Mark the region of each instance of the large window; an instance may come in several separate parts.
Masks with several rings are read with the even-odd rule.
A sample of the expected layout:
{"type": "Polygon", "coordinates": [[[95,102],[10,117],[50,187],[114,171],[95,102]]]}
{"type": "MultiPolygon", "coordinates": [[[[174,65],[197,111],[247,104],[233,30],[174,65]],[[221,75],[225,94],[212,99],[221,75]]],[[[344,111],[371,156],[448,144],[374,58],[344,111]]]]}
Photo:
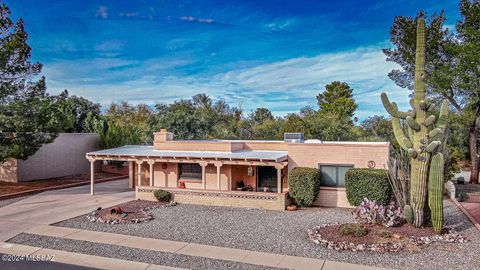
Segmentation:
{"type": "Polygon", "coordinates": [[[321,186],[330,187],[344,187],[345,185],[345,175],[347,170],[354,167],[352,166],[354,165],[347,165],[325,164],[319,164],[319,168],[321,172],[321,186]]]}
{"type": "Polygon", "coordinates": [[[201,180],[202,178],[202,169],[200,165],[199,164],[191,163],[179,163],[179,175],[180,179],[191,180],[201,180]]]}

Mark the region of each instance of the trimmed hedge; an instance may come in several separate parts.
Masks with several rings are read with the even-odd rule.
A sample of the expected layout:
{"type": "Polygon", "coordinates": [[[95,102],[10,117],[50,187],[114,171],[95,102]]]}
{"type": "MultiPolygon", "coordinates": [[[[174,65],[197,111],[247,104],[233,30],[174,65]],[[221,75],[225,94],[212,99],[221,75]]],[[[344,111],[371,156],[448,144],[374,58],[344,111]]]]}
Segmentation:
{"type": "Polygon", "coordinates": [[[154,195],[157,200],[160,201],[166,201],[166,202],[170,201],[171,196],[170,192],[160,189],[158,189],[154,191],[154,195]]]}
{"type": "Polygon", "coordinates": [[[388,180],[387,171],[383,169],[356,169],[355,168],[347,170],[345,177],[345,181],[346,193],[349,203],[355,206],[359,206],[365,197],[370,200],[386,206],[389,202],[392,194],[392,190],[388,180]]]}
{"type": "Polygon", "coordinates": [[[297,167],[292,169],[289,173],[288,177],[289,185],[289,194],[296,202],[298,204],[302,206],[309,206],[313,204],[317,198],[320,186],[320,170],[318,169],[302,167],[297,167]]]}

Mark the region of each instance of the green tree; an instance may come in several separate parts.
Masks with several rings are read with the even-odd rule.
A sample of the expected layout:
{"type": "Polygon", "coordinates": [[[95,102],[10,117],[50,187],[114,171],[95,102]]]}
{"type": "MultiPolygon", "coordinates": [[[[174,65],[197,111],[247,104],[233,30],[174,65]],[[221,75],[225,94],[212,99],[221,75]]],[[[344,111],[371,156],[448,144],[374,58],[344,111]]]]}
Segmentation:
{"type": "MultiPolygon", "coordinates": [[[[444,13],[434,14],[430,19],[430,23],[427,28],[426,45],[426,57],[425,78],[428,93],[432,96],[447,99],[454,108],[454,112],[460,116],[467,125],[469,153],[472,165],[471,183],[478,183],[479,166],[478,151],[478,131],[480,127],[480,65],[480,25],[478,21],[480,10],[480,1],[460,0],[460,12],[462,19],[456,24],[456,32],[451,35],[443,26],[445,19],[444,13]]],[[[402,69],[390,71],[389,77],[398,85],[409,89],[413,89],[414,59],[416,30],[415,25],[418,18],[427,16],[424,12],[419,12],[416,18],[404,17],[396,17],[391,29],[391,41],[396,48],[383,50],[388,60],[398,63],[402,69]]]]}
{"type": "Polygon", "coordinates": [[[393,133],[391,126],[391,121],[385,117],[379,115],[375,115],[367,118],[361,122],[360,126],[362,130],[363,136],[365,140],[382,141],[392,142],[396,142],[393,133]]]}
{"type": "Polygon", "coordinates": [[[33,78],[41,72],[41,63],[31,63],[31,49],[27,43],[27,34],[24,29],[24,24],[20,18],[15,24],[10,17],[11,13],[8,7],[3,2],[0,6],[0,163],[10,158],[25,159],[36,152],[43,144],[51,142],[63,128],[65,124],[65,119],[58,107],[58,103],[62,102],[62,97],[56,96],[51,96],[46,93],[46,86],[44,77],[35,82],[33,78]]]}
{"type": "Polygon", "coordinates": [[[63,132],[74,133],[80,133],[89,132],[85,126],[85,120],[90,113],[90,117],[96,117],[98,118],[101,113],[100,108],[100,104],[91,102],[91,101],[82,97],[78,97],[74,95],[70,96],[67,90],[66,90],[59,95],[62,96],[62,102],[59,103],[60,108],[59,108],[67,119],[68,125],[64,127],[63,132]]]}
{"type": "Polygon", "coordinates": [[[141,134],[140,138],[141,144],[150,143],[153,141],[152,132],[150,132],[149,121],[152,114],[152,110],[145,104],[131,105],[126,102],[122,102],[118,103],[112,103],[105,113],[108,128],[113,124],[124,127],[127,129],[135,130],[141,134]]]}
{"type": "Polygon", "coordinates": [[[358,106],[355,101],[353,97],[353,91],[348,84],[344,82],[335,81],[325,86],[325,91],[316,96],[320,112],[324,112],[336,115],[340,118],[352,118],[358,106]]]}

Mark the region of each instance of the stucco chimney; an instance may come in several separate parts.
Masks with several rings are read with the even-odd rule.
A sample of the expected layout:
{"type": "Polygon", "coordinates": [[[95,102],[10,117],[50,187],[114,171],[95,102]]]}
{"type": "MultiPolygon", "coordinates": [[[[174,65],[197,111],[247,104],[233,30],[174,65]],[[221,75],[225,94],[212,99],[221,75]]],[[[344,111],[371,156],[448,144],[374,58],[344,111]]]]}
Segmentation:
{"type": "Polygon", "coordinates": [[[173,138],[174,134],[170,132],[169,132],[165,129],[161,129],[160,132],[158,132],[154,133],[154,141],[157,142],[162,142],[173,141],[173,138]]]}

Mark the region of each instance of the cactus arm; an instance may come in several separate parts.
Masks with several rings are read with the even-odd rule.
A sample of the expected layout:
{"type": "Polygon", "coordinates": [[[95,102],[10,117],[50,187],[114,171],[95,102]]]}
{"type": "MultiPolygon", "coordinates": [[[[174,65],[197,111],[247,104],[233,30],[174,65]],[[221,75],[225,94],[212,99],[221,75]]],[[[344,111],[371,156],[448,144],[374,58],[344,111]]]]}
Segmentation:
{"type": "Polygon", "coordinates": [[[419,131],[421,129],[420,125],[416,122],[414,118],[410,116],[407,116],[406,119],[405,119],[408,126],[415,131],[419,131]]]}
{"type": "Polygon", "coordinates": [[[432,153],[436,151],[441,144],[441,142],[439,141],[433,141],[426,147],[426,151],[430,153],[432,153]]]}
{"type": "Polygon", "coordinates": [[[444,161],[442,153],[438,152],[433,157],[431,162],[429,174],[428,189],[428,204],[431,211],[431,219],[434,231],[436,234],[440,234],[442,230],[443,226],[443,195],[444,173],[444,161]]]}
{"type": "Polygon", "coordinates": [[[407,133],[408,137],[412,143],[414,140],[414,132],[412,128],[410,128],[407,124],[407,133]]]}
{"type": "Polygon", "coordinates": [[[427,111],[431,111],[435,108],[435,104],[433,103],[432,103],[428,106],[427,111]]]}
{"type": "Polygon", "coordinates": [[[413,147],[413,146],[412,142],[406,137],[402,128],[400,124],[400,119],[395,117],[392,117],[392,125],[394,133],[394,135],[396,139],[399,144],[404,150],[409,151],[407,150],[413,147]]]}
{"type": "Polygon", "coordinates": [[[431,130],[428,135],[429,135],[430,138],[434,138],[438,136],[439,135],[443,134],[443,130],[439,128],[434,128],[436,129],[431,130]]]}
{"type": "Polygon", "coordinates": [[[432,126],[435,123],[436,119],[435,115],[430,115],[424,122],[423,124],[428,127],[432,126]]]}
{"type": "Polygon", "coordinates": [[[386,94],[385,93],[381,93],[381,99],[384,107],[389,114],[393,117],[404,119],[408,116],[414,117],[415,115],[415,113],[413,111],[403,112],[398,111],[398,108],[394,102],[390,102],[386,94]]]}
{"type": "Polygon", "coordinates": [[[436,126],[438,128],[442,129],[442,131],[445,130],[448,121],[449,107],[449,102],[446,100],[444,100],[441,105],[439,116],[436,126]]]}

